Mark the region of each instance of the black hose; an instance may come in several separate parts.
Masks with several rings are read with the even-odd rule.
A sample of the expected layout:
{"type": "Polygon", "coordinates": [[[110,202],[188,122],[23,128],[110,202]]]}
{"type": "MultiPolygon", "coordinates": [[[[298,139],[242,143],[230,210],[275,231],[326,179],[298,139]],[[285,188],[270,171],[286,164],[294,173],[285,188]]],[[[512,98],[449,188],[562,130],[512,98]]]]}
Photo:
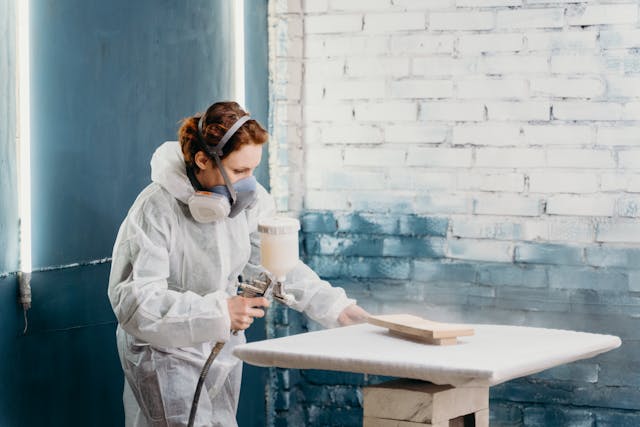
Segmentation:
{"type": "Polygon", "coordinates": [[[207,360],[204,365],[199,378],[196,389],[192,404],[188,423],[188,427],[193,427],[194,423],[202,387],[211,365],[225,344],[224,342],[217,342],[213,348],[207,360]]]}

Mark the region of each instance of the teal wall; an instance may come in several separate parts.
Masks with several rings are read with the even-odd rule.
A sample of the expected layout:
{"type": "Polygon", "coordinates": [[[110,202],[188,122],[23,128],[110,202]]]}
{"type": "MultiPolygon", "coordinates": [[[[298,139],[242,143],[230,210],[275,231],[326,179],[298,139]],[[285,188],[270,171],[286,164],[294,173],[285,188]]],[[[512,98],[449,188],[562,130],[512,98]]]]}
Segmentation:
{"type": "MultiPolygon", "coordinates": [[[[267,8],[268,0],[245,0],[245,94],[247,111],[267,129],[269,104],[268,93],[268,68],[267,8]]],[[[250,365],[244,363],[243,372],[243,380],[237,416],[237,420],[240,427],[260,427],[265,426],[267,408],[266,403],[266,398],[268,378],[268,370],[250,365]]],[[[263,147],[263,161],[255,173],[256,179],[269,190],[268,146],[266,143],[263,147]]],[[[246,331],[247,341],[253,341],[266,339],[266,325],[264,319],[256,319],[251,328],[246,331]]]]}
{"type": "MultiPolygon", "coordinates": [[[[111,252],[117,229],[136,195],[150,180],[149,160],[154,149],[165,140],[175,139],[180,119],[205,108],[214,100],[229,98],[231,70],[230,2],[195,0],[187,2],[148,0],[137,1],[31,0],[32,135],[33,241],[33,306],[29,313],[28,333],[22,336],[23,318],[17,303],[17,223],[15,169],[15,86],[14,13],[15,1],[0,0],[0,166],[0,241],[6,250],[0,251],[0,413],[0,426],[115,426],[123,424],[121,398],[123,378],[115,346],[115,322],[106,294],[111,252]]],[[[250,28],[265,32],[248,37],[257,53],[250,63],[259,84],[248,101],[249,109],[266,124],[267,96],[257,92],[266,86],[266,0],[261,14],[252,17],[257,24],[250,28]]],[[[264,377],[250,377],[257,385],[245,388],[258,391],[251,401],[264,402],[264,377]]],[[[253,419],[264,420],[264,411],[253,414],[253,419]]]]}

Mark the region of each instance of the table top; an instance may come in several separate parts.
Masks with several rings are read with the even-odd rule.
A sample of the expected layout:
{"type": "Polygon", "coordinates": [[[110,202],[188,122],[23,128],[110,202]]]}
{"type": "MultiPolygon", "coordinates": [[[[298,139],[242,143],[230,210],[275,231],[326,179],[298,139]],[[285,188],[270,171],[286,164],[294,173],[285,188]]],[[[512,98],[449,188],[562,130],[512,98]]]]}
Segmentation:
{"type": "Polygon", "coordinates": [[[621,340],[615,336],[554,329],[496,325],[473,325],[476,335],[458,338],[458,345],[439,346],[427,344],[393,336],[384,328],[367,324],[360,324],[244,344],[235,348],[234,354],[244,361],[257,366],[305,369],[318,369],[372,374],[423,380],[438,384],[465,385],[494,385],[570,362],[591,357],[621,346],[621,340]]]}

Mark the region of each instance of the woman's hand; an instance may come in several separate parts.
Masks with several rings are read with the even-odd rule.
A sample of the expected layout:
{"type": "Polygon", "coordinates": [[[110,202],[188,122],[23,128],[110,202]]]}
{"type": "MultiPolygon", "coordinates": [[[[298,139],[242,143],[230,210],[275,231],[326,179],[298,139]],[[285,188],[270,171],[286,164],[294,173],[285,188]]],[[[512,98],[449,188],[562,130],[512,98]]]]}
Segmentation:
{"type": "Polygon", "coordinates": [[[257,307],[269,307],[269,302],[265,297],[247,298],[240,296],[235,296],[227,300],[229,315],[231,322],[231,330],[234,331],[247,329],[253,322],[253,319],[257,317],[262,318],[265,314],[263,309],[257,307]]]}
{"type": "Polygon", "coordinates": [[[370,314],[359,306],[354,304],[345,308],[341,313],[338,318],[339,326],[346,326],[359,323],[365,323],[370,314]]]}

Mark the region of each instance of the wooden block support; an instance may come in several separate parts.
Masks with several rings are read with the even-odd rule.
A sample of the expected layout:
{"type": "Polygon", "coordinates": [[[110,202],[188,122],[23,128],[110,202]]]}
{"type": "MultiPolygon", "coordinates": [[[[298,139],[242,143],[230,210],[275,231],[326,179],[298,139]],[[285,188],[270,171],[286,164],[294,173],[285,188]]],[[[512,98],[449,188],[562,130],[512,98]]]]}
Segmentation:
{"type": "MultiPolygon", "coordinates": [[[[420,425],[448,425],[449,421],[461,416],[487,410],[488,415],[489,399],[489,392],[488,387],[462,387],[458,388],[448,385],[436,385],[428,382],[406,379],[399,379],[363,388],[364,405],[364,417],[383,420],[408,422],[420,425]]],[[[405,426],[405,424],[387,424],[390,426],[405,426]]],[[[414,424],[407,424],[406,427],[412,426],[414,424]]],[[[388,426],[385,423],[379,426],[388,426]]],[[[367,424],[373,426],[378,424],[367,424]]]]}
{"type": "Polygon", "coordinates": [[[435,424],[416,423],[408,421],[403,421],[387,419],[368,417],[365,416],[363,419],[363,427],[449,427],[449,421],[435,424]]]}

